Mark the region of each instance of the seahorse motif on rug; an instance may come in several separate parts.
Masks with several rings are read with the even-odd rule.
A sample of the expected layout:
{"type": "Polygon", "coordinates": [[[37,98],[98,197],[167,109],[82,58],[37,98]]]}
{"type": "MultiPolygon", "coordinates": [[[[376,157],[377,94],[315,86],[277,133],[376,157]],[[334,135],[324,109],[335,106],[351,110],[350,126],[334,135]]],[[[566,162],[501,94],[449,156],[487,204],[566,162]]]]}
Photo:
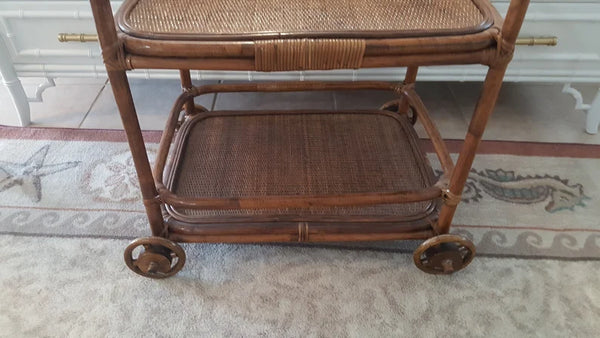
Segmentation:
{"type": "MultiPolygon", "coordinates": [[[[483,197],[482,193],[502,201],[519,204],[530,204],[541,203],[549,199],[545,207],[546,211],[552,213],[562,210],[575,210],[576,206],[585,207],[584,201],[591,199],[584,194],[583,184],[577,183],[571,185],[567,179],[563,179],[558,176],[544,175],[526,176],[516,175],[514,171],[486,169],[481,171],[472,168],[462,195],[462,201],[467,203],[480,201],[483,197]]],[[[437,175],[442,173],[436,170],[437,175]]]]}

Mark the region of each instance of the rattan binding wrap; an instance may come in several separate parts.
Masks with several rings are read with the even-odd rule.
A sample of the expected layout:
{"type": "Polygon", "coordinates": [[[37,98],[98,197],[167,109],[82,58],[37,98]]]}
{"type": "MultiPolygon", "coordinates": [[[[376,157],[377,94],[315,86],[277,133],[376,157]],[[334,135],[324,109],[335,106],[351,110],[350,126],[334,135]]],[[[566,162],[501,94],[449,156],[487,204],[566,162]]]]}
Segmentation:
{"type": "Polygon", "coordinates": [[[255,42],[255,65],[257,71],[273,71],[306,70],[351,69],[360,69],[365,49],[365,41],[361,39],[304,39],[282,40],[260,40],[255,42]]]}
{"type": "Polygon", "coordinates": [[[472,33],[481,31],[489,26],[493,20],[481,7],[478,0],[304,0],[300,1],[256,0],[217,1],[201,0],[128,0],[125,5],[119,20],[120,27],[127,33],[135,36],[153,39],[159,38],[180,39],[192,38],[221,39],[235,39],[321,37],[362,37],[393,36],[431,36],[429,35],[472,33]]]}

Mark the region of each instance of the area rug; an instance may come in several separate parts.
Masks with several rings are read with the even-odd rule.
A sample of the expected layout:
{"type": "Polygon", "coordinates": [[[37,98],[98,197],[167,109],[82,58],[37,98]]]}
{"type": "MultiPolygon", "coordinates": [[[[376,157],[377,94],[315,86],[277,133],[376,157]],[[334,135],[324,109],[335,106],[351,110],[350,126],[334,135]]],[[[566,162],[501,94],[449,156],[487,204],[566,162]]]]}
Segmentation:
{"type": "MultiPolygon", "coordinates": [[[[597,173],[600,169],[600,146],[590,145],[526,143],[518,142],[484,142],[474,163],[451,232],[463,235],[473,240],[480,255],[524,257],[550,257],[568,259],[600,259],[600,184],[597,173]]],[[[149,234],[133,163],[123,131],[109,130],[41,129],[5,128],[0,129],[0,233],[22,235],[129,239],[149,234]]],[[[378,243],[340,244],[345,247],[406,251],[411,251],[402,242],[378,243]]],[[[160,132],[146,132],[145,137],[150,157],[156,153],[160,132]]],[[[448,141],[450,151],[456,153],[460,149],[461,141],[448,141]]],[[[429,158],[435,169],[440,167],[433,153],[428,153],[429,158]]],[[[423,139],[423,147],[431,152],[431,144],[423,139]]]]}
{"type": "Polygon", "coordinates": [[[596,337],[600,329],[600,262],[477,257],[468,268],[451,276],[428,275],[413,267],[411,255],[389,252],[258,245],[184,245],[188,258],[186,265],[177,275],[165,280],[152,280],[135,275],[123,265],[122,251],[128,240],[88,238],[32,237],[0,235],[0,337],[275,337],[487,337],[596,337]]]}
{"type": "MultiPolygon", "coordinates": [[[[134,274],[123,264],[123,250],[131,238],[149,233],[124,135],[119,131],[1,128],[0,137],[0,337],[408,337],[524,337],[594,337],[600,330],[600,261],[598,257],[598,175],[598,146],[484,142],[452,230],[474,239],[480,253],[468,268],[451,276],[428,275],[413,267],[410,251],[419,243],[349,243],[320,247],[269,245],[183,244],[188,259],[183,270],[167,280],[150,280],[134,274]]],[[[159,133],[145,133],[151,154],[155,151],[159,133]]],[[[460,149],[460,141],[448,142],[453,153],[460,149]]],[[[424,141],[423,146],[431,151],[431,145],[424,141]]]]}

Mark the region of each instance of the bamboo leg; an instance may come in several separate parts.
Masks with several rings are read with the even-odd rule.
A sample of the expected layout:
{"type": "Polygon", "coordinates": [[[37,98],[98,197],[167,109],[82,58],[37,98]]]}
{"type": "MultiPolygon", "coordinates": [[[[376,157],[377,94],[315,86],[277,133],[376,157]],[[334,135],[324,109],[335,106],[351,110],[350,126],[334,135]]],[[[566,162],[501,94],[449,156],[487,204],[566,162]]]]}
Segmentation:
{"type": "MultiPolygon", "coordinates": [[[[183,91],[190,90],[193,86],[191,78],[190,71],[186,69],[181,69],[179,70],[180,74],[181,84],[183,91]]],[[[185,103],[184,107],[186,114],[189,115],[193,114],[195,111],[195,107],[194,100],[195,99],[191,98],[185,103]]]]}
{"type": "Polygon", "coordinates": [[[152,232],[153,236],[164,236],[164,223],[160,206],[160,202],[157,197],[158,196],[140,127],[126,74],[125,71],[116,71],[108,71],[108,75],[114,95],[121,117],[133,158],[141,189],[144,204],[147,214],[152,232]]]}
{"type": "Polygon", "coordinates": [[[418,67],[416,66],[409,66],[407,69],[407,71],[405,77],[404,84],[410,84],[415,83],[418,71],[418,67]]]}
{"type": "Polygon", "coordinates": [[[106,65],[108,76],[126,133],[140,185],[144,204],[151,228],[152,234],[156,236],[166,236],[164,224],[158,196],[139,123],[125,70],[126,66],[123,62],[123,51],[120,47],[117,35],[111,6],[109,0],[91,0],[90,2],[95,21],[104,61],[106,65]]]}
{"type": "MultiPolygon", "coordinates": [[[[406,85],[415,83],[418,71],[418,67],[416,66],[409,66],[405,75],[405,79],[403,83],[406,85]]],[[[409,108],[409,104],[407,100],[400,100],[400,104],[398,108],[398,112],[401,114],[406,114],[409,108]]]]}
{"type": "MultiPolygon", "coordinates": [[[[471,120],[466,138],[455,167],[452,173],[448,189],[450,193],[457,196],[461,194],[469,174],[475,155],[478,146],[487,123],[495,106],[502,83],[504,74],[506,69],[506,65],[503,65],[489,68],[484,84],[483,89],[471,120]]],[[[448,233],[457,206],[452,203],[445,203],[441,209],[438,222],[434,229],[437,233],[442,234],[448,233]]]]}

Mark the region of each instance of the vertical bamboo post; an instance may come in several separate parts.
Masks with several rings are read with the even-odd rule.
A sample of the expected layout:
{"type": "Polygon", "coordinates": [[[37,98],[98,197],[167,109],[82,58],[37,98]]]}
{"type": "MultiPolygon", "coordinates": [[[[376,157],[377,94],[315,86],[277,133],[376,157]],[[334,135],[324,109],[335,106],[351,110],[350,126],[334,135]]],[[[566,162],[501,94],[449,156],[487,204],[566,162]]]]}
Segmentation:
{"type": "Polygon", "coordinates": [[[409,66],[407,69],[405,76],[404,84],[410,84],[415,83],[418,71],[418,67],[416,66],[409,66]]]}
{"type": "MultiPolygon", "coordinates": [[[[469,126],[465,141],[451,176],[448,188],[450,193],[456,196],[461,194],[469,174],[476,151],[487,123],[495,105],[502,83],[506,65],[495,68],[490,67],[487,74],[482,92],[469,126]]],[[[440,212],[436,232],[441,234],[448,233],[457,205],[453,203],[445,203],[440,212]]]]}
{"type": "MultiPolygon", "coordinates": [[[[418,66],[409,66],[406,71],[405,78],[403,83],[406,85],[415,83],[418,71],[418,66]]],[[[406,114],[409,108],[409,104],[407,100],[405,99],[404,99],[399,102],[398,111],[401,114],[406,114]]]]}
{"type": "MultiPolygon", "coordinates": [[[[491,64],[486,77],[481,94],[472,117],[464,143],[448,186],[448,194],[454,196],[460,196],[463,190],[478,147],[487,123],[495,106],[502,84],[505,72],[512,55],[515,43],[527,10],[529,0],[511,0],[508,12],[505,19],[497,46],[496,58],[491,64]]],[[[434,230],[441,234],[448,233],[457,205],[453,203],[446,202],[441,209],[439,218],[434,230]]]]}
{"type": "MultiPolygon", "coordinates": [[[[180,69],[179,72],[180,72],[181,86],[184,91],[190,90],[193,86],[190,73],[190,70],[186,69],[180,69]]],[[[186,112],[186,114],[190,115],[194,113],[195,111],[195,107],[194,98],[192,97],[188,99],[184,105],[184,108],[186,112]]]]}
{"type": "Polygon", "coordinates": [[[530,0],[511,0],[508,11],[503,24],[502,31],[502,38],[508,45],[514,46],[516,41],[525,17],[530,0]]]}
{"type": "Polygon", "coordinates": [[[90,0],[91,6],[95,21],[104,61],[107,67],[107,72],[132,154],[139,181],[145,207],[153,236],[164,235],[164,223],[157,192],[135,108],[124,66],[119,67],[119,60],[124,60],[123,50],[120,48],[111,7],[109,0],[90,0]]]}

